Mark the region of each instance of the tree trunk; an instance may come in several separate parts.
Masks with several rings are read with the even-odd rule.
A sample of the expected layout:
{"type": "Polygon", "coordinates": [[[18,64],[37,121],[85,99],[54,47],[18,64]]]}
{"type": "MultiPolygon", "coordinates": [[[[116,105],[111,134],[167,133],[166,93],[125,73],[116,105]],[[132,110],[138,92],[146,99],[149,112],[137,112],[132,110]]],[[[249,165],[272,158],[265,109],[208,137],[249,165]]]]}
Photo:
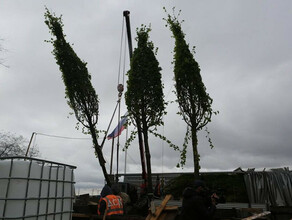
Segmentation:
{"type": "Polygon", "coordinates": [[[104,177],[107,183],[107,185],[111,186],[111,182],[108,174],[106,170],[105,164],[106,162],[103,156],[103,154],[101,148],[98,143],[97,138],[95,131],[95,129],[90,120],[89,121],[89,126],[95,151],[96,155],[97,154],[99,161],[99,163],[102,169],[104,177]]]}
{"type": "Polygon", "coordinates": [[[199,179],[199,168],[200,170],[199,162],[198,145],[197,133],[196,129],[192,128],[191,127],[192,131],[192,143],[193,153],[194,169],[194,173],[195,179],[199,179]]]}
{"type": "Polygon", "coordinates": [[[144,152],[143,141],[141,128],[141,124],[140,120],[137,120],[136,122],[137,126],[138,136],[139,146],[141,162],[142,170],[142,179],[143,179],[145,184],[147,184],[146,170],[145,165],[145,159],[144,152]]]}
{"type": "Polygon", "coordinates": [[[152,194],[153,192],[152,180],[151,163],[151,158],[149,146],[148,139],[148,131],[147,127],[143,129],[144,142],[145,146],[145,153],[147,169],[147,179],[148,185],[147,185],[148,190],[148,194],[152,194]]]}

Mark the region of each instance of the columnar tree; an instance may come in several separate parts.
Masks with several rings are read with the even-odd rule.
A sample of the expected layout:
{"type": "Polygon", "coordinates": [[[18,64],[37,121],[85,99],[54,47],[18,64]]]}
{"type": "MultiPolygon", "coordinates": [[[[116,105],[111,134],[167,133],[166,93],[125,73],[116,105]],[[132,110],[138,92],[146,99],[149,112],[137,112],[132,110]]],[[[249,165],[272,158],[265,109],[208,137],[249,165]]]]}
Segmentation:
{"type": "MultiPolygon", "coordinates": [[[[210,122],[212,114],[214,113],[211,106],[213,101],[207,92],[200,73],[200,68],[194,57],[195,51],[190,52],[189,46],[186,42],[184,34],[181,27],[181,23],[176,16],[171,16],[169,14],[166,20],[175,40],[174,55],[174,74],[176,94],[180,112],[179,112],[182,116],[188,127],[185,141],[191,138],[192,142],[193,157],[194,163],[194,174],[196,178],[199,178],[199,168],[200,170],[199,160],[197,132],[200,130],[210,122]]],[[[181,152],[186,153],[185,149],[181,152]]]]}
{"type": "Polygon", "coordinates": [[[147,171],[148,193],[153,192],[152,186],[151,165],[151,158],[148,140],[148,132],[150,128],[154,129],[158,126],[163,124],[162,117],[165,113],[165,105],[163,91],[163,86],[161,80],[161,69],[155,55],[157,54],[153,44],[149,39],[149,35],[150,29],[142,25],[140,29],[137,29],[137,38],[136,38],[138,45],[135,49],[131,60],[130,69],[128,72],[127,91],[125,94],[126,103],[129,115],[137,128],[138,133],[142,131],[144,140],[145,152],[147,171]]]}
{"type": "Polygon", "coordinates": [[[102,149],[98,142],[96,126],[98,121],[99,107],[99,102],[98,97],[91,83],[91,76],[88,71],[86,66],[87,64],[78,57],[69,43],[65,40],[65,36],[63,33],[63,25],[61,16],[57,17],[51,13],[47,9],[45,15],[45,22],[49,28],[51,33],[55,38],[50,40],[54,47],[53,52],[52,52],[62,73],[62,78],[66,88],[65,91],[68,105],[74,112],[76,118],[92,136],[93,145],[105,178],[108,185],[111,185],[111,183],[105,167],[105,160],[103,156],[102,149]]]}

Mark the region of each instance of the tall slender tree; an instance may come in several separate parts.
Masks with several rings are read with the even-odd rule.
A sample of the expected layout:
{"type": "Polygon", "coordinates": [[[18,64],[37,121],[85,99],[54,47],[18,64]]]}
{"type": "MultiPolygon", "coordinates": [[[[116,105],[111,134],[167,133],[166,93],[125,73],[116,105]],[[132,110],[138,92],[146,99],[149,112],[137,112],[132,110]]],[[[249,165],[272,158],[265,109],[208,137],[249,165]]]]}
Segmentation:
{"type": "MultiPolygon", "coordinates": [[[[192,52],[190,51],[189,46],[186,42],[184,34],[181,27],[181,23],[175,15],[172,16],[168,14],[166,20],[175,40],[174,53],[174,74],[176,94],[180,112],[188,127],[185,140],[191,138],[192,142],[193,157],[194,163],[194,174],[196,178],[199,178],[199,174],[200,164],[199,166],[200,157],[198,151],[198,143],[197,132],[207,125],[211,120],[212,113],[214,113],[211,106],[213,101],[207,92],[200,73],[200,68],[194,57],[195,52],[194,47],[192,52]]],[[[183,149],[183,153],[185,158],[186,149],[183,149]]]]}
{"type": "Polygon", "coordinates": [[[155,56],[157,54],[153,44],[149,39],[149,33],[151,29],[143,25],[137,31],[137,39],[138,45],[135,49],[131,60],[130,69],[128,72],[127,91],[125,94],[126,103],[129,115],[136,126],[138,133],[142,131],[144,142],[147,171],[148,193],[153,192],[152,186],[151,163],[150,149],[148,139],[148,132],[150,128],[154,129],[158,126],[163,124],[162,118],[165,113],[165,105],[163,91],[163,86],[161,80],[161,68],[159,67],[159,63],[155,56]]]}
{"type": "Polygon", "coordinates": [[[91,83],[91,76],[87,70],[86,63],[79,58],[74,51],[69,43],[65,40],[65,36],[63,33],[63,29],[62,16],[58,17],[54,14],[50,13],[48,9],[46,9],[45,16],[45,22],[50,30],[51,34],[56,37],[48,42],[52,43],[54,48],[52,52],[62,73],[62,78],[65,85],[65,92],[68,105],[74,112],[76,118],[92,136],[93,145],[105,178],[108,185],[112,185],[111,184],[105,165],[105,160],[103,156],[102,149],[98,142],[96,125],[98,121],[99,107],[99,102],[98,97],[91,83]]]}

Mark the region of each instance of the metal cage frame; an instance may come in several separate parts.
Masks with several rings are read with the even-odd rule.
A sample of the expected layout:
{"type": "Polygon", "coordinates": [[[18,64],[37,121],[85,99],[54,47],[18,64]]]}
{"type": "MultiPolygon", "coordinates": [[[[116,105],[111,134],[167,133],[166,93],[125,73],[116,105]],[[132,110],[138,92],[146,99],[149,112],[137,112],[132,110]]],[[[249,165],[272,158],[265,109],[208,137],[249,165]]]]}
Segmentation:
{"type": "Polygon", "coordinates": [[[0,216],[0,219],[20,219],[33,218],[38,219],[44,216],[46,220],[50,215],[55,219],[56,215],[60,215],[62,220],[65,213],[70,213],[70,220],[72,217],[73,208],[74,190],[74,177],[73,172],[76,166],[45,160],[34,158],[26,157],[14,156],[12,157],[4,157],[0,158],[1,161],[10,161],[9,176],[7,177],[1,177],[0,180],[8,180],[5,197],[0,199],[0,201],[4,201],[3,216],[0,216]],[[11,180],[16,180],[26,180],[26,189],[24,198],[9,198],[9,189],[11,184],[11,180]],[[13,200],[24,200],[22,216],[18,217],[5,217],[7,206],[7,202],[13,200]],[[15,161],[29,161],[29,168],[27,177],[13,177],[12,172],[15,161]],[[28,193],[29,185],[31,180],[40,181],[39,186],[38,193],[38,197],[28,197],[28,193]],[[29,200],[37,201],[37,215],[26,215],[26,205],[29,200]],[[33,161],[41,166],[41,171],[40,178],[31,178],[31,169],[33,161]],[[70,187],[71,197],[64,197],[65,183],[70,183],[70,187]],[[46,210],[45,214],[40,214],[40,204],[41,200],[46,200],[46,210]],[[70,211],[64,211],[64,203],[65,199],[71,199],[70,207],[70,211]],[[41,197],[42,188],[45,182],[47,182],[47,197],[41,197]],[[71,180],[65,180],[65,171],[69,169],[71,172],[71,180]],[[49,178],[44,178],[44,167],[49,167],[49,178]],[[49,213],[49,202],[53,200],[54,202],[54,211],[49,213]],[[61,212],[56,212],[57,206],[57,201],[61,201],[61,212]],[[56,179],[52,179],[52,168],[56,169],[56,179]],[[59,179],[59,172],[60,168],[64,168],[62,179],[59,179]],[[62,196],[57,197],[58,191],[59,182],[61,185],[61,192],[62,196]],[[50,192],[52,182],[55,184],[55,192],[54,192],[50,192]],[[54,197],[50,196],[53,193],[54,197]]]}

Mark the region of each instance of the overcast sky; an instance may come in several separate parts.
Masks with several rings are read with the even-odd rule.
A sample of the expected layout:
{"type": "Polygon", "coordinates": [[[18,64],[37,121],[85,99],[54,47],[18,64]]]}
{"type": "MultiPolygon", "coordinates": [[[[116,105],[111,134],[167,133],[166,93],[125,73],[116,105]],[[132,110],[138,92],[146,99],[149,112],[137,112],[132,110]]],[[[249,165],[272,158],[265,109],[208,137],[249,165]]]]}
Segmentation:
{"type": "MultiPolygon", "coordinates": [[[[121,1],[117,0],[96,1],[66,0],[25,0],[0,0],[0,43],[7,51],[1,51],[0,57],[9,68],[0,65],[0,131],[22,135],[29,140],[33,132],[42,133],[37,135],[33,143],[41,151],[41,158],[77,166],[76,174],[76,188],[97,188],[103,185],[103,176],[97,160],[94,155],[90,137],[83,134],[75,129],[76,120],[74,116],[69,116],[70,109],[66,102],[61,74],[52,54],[52,45],[43,41],[52,38],[44,21],[45,6],[58,15],[63,14],[64,31],[78,56],[88,63],[88,69],[92,76],[92,84],[100,98],[100,112],[98,129],[106,130],[116,103],[123,15],[123,10],[130,10],[130,14],[133,42],[135,48],[135,29],[142,24],[151,24],[150,38],[158,49],[157,59],[160,63],[166,101],[174,101],[173,86],[173,67],[172,63],[174,41],[163,19],[166,15],[163,9],[164,5],[170,13],[175,5],[177,10],[182,10],[180,18],[185,20],[182,27],[190,47],[196,46],[196,53],[195,57],[201,68],[201,74],[208,92],[213,99],[213,109],[221,112],[213,118],[212,122],[208,125],[215,148],[211,150],[203,131],[199,133],[199,149],[202,171],[231,171],[238,167],[262,169],[266,167],[292,167],[291,157],[292,127],[291,123],[292,107],[292,77],[291,73],[292,67],[292,2],[267,0],[263,1],[245,0],[200,1],[134,0],[121,1]],[[48,137],[41,134],[89,139],[69,139],[48,137]]],[[[193,170],[192,151],[188,152],[187,164],[183,170],[175,167],[180,156],[160,140],[150,135],[153,172],[184,172],[193,170]]],[[[187,126],[177,114],[177,104],[168,104],[164,125],[159,131],[174,143],[181,146],[187,126]]],[[[138,146],[136,141],[130,146],[127,162],[127,172],[132,173],[141,172],[138,146]]],[[[104,147],[104,152],[109,169],[111,142],[107,141],[104,147]]],[[[120,152],[120,173],[124,172],[124,153],[120,152]]],[[[127,109],[122,101],[121,114],[127,109]]],[[[125,131],[120,141],[123,146],[125,136],[125,131]]],[[[130,64],[126,56],[126,71],[130,64]]],[[[118,123],[116,116],[112,128],[118,123]]]]}

